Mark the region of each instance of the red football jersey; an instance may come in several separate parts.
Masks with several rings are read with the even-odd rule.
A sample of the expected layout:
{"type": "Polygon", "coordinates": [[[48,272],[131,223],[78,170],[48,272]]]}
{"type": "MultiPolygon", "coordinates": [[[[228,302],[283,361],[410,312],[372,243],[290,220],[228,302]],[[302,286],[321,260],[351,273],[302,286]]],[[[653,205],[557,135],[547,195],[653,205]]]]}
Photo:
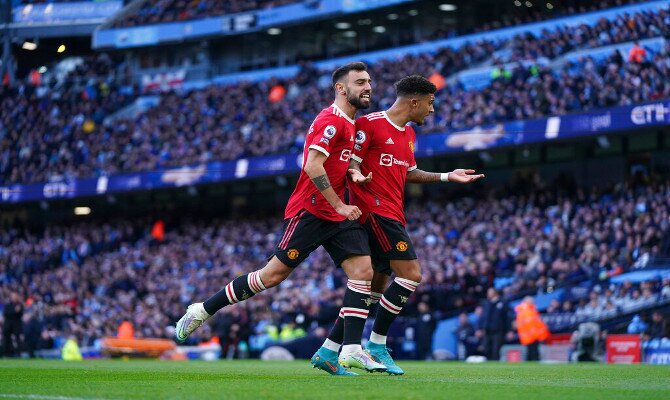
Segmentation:
{"type": "Polygon", "coordinates": [[[354,144],[355,128],[355,121],[348,117],[340,108],[334,104],[321,111],[312,124],[306,136],[303,154],[302,168],[296,187],[289,200],[285,212],[285,218],[292,218],[304,209],[319,218],[331,221],[342,221],[346,218],[339,215],[320,192],[305,172],[304,168],[310,148],[319,151],[327,156],[324,166],[327,175],[335,192],[344,202],[344,195],[346,184],[349,161],[354,144]]]}
{"type": "Polygon", "coordinates": [[[361,163],[361,171],[365,177],[372,171],[372,181],[364,186],[353,184],[349,185],[352,204],[358,206],[365,214],[372,212],[398,221],[405,225],[404,200],[406,177],[407,172],[417,168],[414,156],[414,147],[416,136],[414,129],[408,125],[401,127],[396,125],[390,120],[385,112],[375,112],[356,119],[356,136],[354,150],[351,158],[361,163]]]}

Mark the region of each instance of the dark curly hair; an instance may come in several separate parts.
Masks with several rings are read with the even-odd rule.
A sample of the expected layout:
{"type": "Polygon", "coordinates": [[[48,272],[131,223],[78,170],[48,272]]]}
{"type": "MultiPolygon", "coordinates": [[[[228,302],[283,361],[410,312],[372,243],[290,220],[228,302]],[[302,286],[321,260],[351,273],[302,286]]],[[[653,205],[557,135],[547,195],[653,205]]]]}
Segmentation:
{"type": "Polygon", "coordinates": [[[424,77],[420,75],[410,75],[398,81],[394,84],[397,96],[401,97],[403,96],[422,95],[435,94],[437,88],[434,84],[424,77]]]}

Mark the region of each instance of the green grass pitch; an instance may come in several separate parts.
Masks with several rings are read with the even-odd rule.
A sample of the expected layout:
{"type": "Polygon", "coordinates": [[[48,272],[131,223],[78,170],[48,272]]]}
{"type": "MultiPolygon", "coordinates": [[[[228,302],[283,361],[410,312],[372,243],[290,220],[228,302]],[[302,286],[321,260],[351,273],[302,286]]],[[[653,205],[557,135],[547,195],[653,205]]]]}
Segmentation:
{"type": "Polygon", "coordinates": [[[554,399],[670,399],[670,367],[664,366],[502,364],[495,363],[471,364],[448,362],[400,362],[407,374],[403,376],[389,376],[385,374],[364,374],[358,377],[334,377],[312,368],[308,361],[280,362],[239,361],[203,362],[132,361],[87,361],[76,363],[56,361],[12,360],[0,360],[0,399],[31,399],[54,400],[97,399],[304,399],[461,399],[465,400],[488,399],[500,400],[513,399],[549,400],[554,399]]]}

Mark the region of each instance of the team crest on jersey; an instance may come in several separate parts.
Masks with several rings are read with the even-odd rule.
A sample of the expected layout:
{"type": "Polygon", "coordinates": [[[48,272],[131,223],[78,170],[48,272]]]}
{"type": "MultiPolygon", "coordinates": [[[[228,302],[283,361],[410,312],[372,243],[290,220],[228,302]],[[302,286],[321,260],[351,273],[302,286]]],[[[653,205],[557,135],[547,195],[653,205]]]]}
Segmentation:
{"type": "Polygon", "coordinates": [[[299,251],[295,249],[289,249],[287,252],[287,256],[290,260],[294,260],[298,258],[299,254],[299,251]]]}
{"type": "Polygon", "coordinates": [[[336,132],[336,127],[332,125],[328,125],[324,130],[324,132],[323,136],[329,139],[331,139],[335,136],[336,132]]]}
{"type": "Polygon", "coordinates": [[[360,130],[356,132],[356,136],[355,143],[360,145],[364,143],[366,139],[366,133],[362,130],[360,130]]]}
{"type": "Polygon", "coordinates": [[[409,147],[411,152],[414,153],[415,149],[414,144],[415,143],[411,141],[409,142],[408,143],[409,147]]]}
{"type": "Polygon", "coordinates": [[[396,245],[396,249],[401,252],[404,252],[408,250],[408,246],[407,242],[403,241],[399,241],[396,245]]]}
{"type": "Polygon", "coordinates": [[[343,161],[349,161],[349,160],[351,156],[351,150],[347,149],[344,149],[341,154],[340,156],[340,160],[343,161]]]}

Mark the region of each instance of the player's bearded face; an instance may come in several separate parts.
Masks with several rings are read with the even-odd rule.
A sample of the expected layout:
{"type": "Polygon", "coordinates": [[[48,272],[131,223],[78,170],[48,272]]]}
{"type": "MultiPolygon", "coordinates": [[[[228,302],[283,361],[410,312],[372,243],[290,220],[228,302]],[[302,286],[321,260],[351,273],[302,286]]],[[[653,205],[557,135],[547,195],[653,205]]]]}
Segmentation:
{"type": "Polygon", "coordinates": [[[347,101],[358,109],[365,109],[369,108],[371,101],[371,91],[370,78],[368,73],[364,71],[353,71],[349,76],[346,84],[347,96],[347,101]]]}
{"type": "Polygon", "coordinates": [[[354,88],[348,88],[347,95],[347,101],[358,109],[365,109],[369,108],[370,104],[371,95],[370,91],[358,91],[354,88]]]}

